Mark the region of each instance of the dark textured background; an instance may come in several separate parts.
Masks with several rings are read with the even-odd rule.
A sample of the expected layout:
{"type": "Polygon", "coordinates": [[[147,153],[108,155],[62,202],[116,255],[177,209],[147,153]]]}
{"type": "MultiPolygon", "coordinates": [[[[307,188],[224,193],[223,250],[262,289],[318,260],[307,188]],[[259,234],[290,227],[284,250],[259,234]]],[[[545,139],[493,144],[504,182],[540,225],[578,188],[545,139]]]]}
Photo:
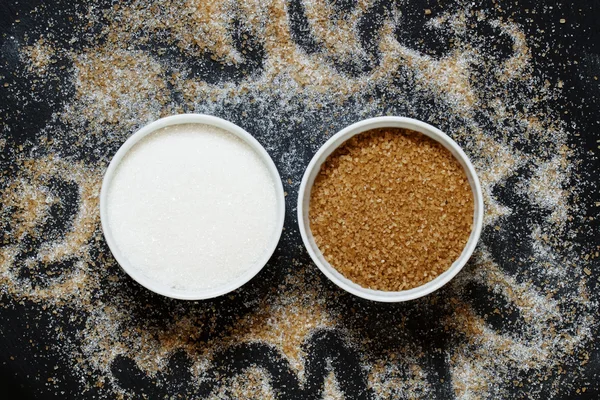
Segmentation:
{"type": "MultiPolygon", "coordinates": [[[[532,53],[534,69],[552,81],[563,80],[565,89],[562,100],[553,106],[568,126],[573,122],[579,127],[580,137],[569,136],[572,145],[598,155],[600,132],[600,81],[593,78],[600,75],[600,7],[597,2],[579,1],[542,4],[536,1],[519,1],[501,5],[515,20],[551,50],[542,56],[535,48],[532,53]],[[524,14],[524,9],[537,9],[537,14],[524,14]],[[557,25],[559,18],[565,18],[569,24],[557,25]]],[[[5,152],[0,155],[0,170],[10,171],[14,154],[11,150],[21,145],[34,146],[38,142],[37,133],[72,92],[58,73],[56,80],[46,81],[34,91],[30,91],[31,82],[15,73],[24,68],[15,44],[28,44],[28,32],[43,32],[45,19],[50,16],[59,23],[47,29],[55,32],[56,44],[66,46],[67,33],[77,21],[67,20],[79,3],[65,0],[47,2],[29,0],[0,3],[0,117],[1,137],[6,140],[5,152]],[[44,3],[46,15],[30,15],[30,10],[44,3]],[[2,85],[10,82],[10,91],[2,85]]],[[[14,300],[3,294],[0,310],[0,397],[4,398],[9,389],[19,392],[14,398],[79,398],[83,382],[88,378],[92,387],[82,398],[111,398],[110,387],[98,388],[94,386],[96,378],[75,376],[63,354],[39,351],[46,346],[61,347],[53,333],[56,326],[62,326],[68,337],[82,328],[86,315],[75,309],[70,311],[78,317],[73,321],[63,308],[63,314],[54,315],[44,311],[43,304],[14,300]],[[59,387],[46,384],[48,375],[60,377],[59,387]]],[[[312,336],[307,362],[308,385],[306,391],[299,390],[297,379],[276,351],[265,345],[255,344],[232,348],[219,355],[211,373],[234,374],[250,364],[261,364],[270,371],[273,385],[283,397],[308,398],[317,395],[323,378],[325,356],[335,359],[333,367],[345,385],[342,389],[350,398],[369,398],[355,349],[347,348],[335,331],[323,331],[312,336]]],[[[228,324],[234,314],[248,312],[245,302],[247,296],[268,291],[270,286],[285,277],[292,257],[308,262],[308,256],[299,249],[300,240],[291,206],[296,200],[296,187],[286,187],[290,193],[286,226],[288,232],[266,270],[236,297],[211,301],[222,313],[216,316],[218,324],[228,324]]],[[[122,387],[151,398],[161,398],[179,391],[189,393],[190,359],[182,352],[172,356],[167,370],[156,379],[149,378],[127,358],[117,358],[112,368],[122,387]],[[164,385],[156,385],[156,380],[168,382],[164,385]]],[[[425,349],[445,348],[453,344],[435,327],[435,315],[414,315],[421,309],[412,305],[376,305],[343,296],[340,302],[383,321],[389,313],[403,312],[411,315],[414,326],[406,327],[425,349]]],[[[527,230],[527,219],[533,212],[508,189],[499,189],[497,194],[505,204],[517,210],[500,235],[490,230],[484,231],[483,238],[495,257],[504,260],[520,256],[529,251],[510,239],[518,232],[527,230]]],[[[589,346],[590,361],[584,367],[562,377],[555,398],[600,398],[600,347],[595,343],[589,346]],[[579,387],[588,387],[584,394],[575,392],[579,387]]],[[[417,1],[403,6],[409,22],[403,28],[402,36],[406,43],[429,54],[444,54],[448,44],[436,37],[421,37],[419,26],[423,9],[442,10],[445,4],[417,1]]],[[[154,310],[148,314],[140,306],[139,318],[151,318],[158,324],[167,323],[171,312],[181,304],[148,293],[126,278],[122,283],[124,291],[138,297],[140,305],[150,303],[154,310]]],[[[580,200],[588,203],[588,216],[597,216],[598,186],[593,183],[600,174],[600,165],[596,157],[581,157],[577,170],[589,181],[580,200]]],[[[473,288],[471,302],[495,329],[519,329],[494,320],[492,310],[508,306],[483,289],[473,288]]],[[[576,219],[573,223],[578,235],[573,242],[582,249],[593,249],[600,245],[600,225],[598,221],[576,219]]],[[[197,72],[207,82],[216,74],[229,80],[237,80],[236,70],[224,71],[207,61],[197,72]]],[[[49,229],[64,230],[65,215],[74,212],[66,195],[64,209],[56,209],[49,229]]],[[[432,351],[426,370],[436,371],[438,377],[448,377],[444,357],[432,351]]],[[[442,399],[454,396],[448,379],[443,383],[436,379],[432,384],[434,397],[442,399]]],[[[302,32],[302,7],[296,0],[289,0],[293,29],[302,32]]],[[[593,301],[598,301],[598,259],[587,264],[593,273],[589,283],[593,301]]],[[[513,377],[526,385],[513,388],[515,398],[529,398],[528,377],[521,374],[513,377]]],[[[241,119],[234,122],[257,134],[259,141],[266,133],[259,122],[251,123],[241,119]]],[[[299,137],[311,120],[297,121],[290,129],[299,137]]],[[[301,45],[308,49],[317,45],[308,36],[299,34],[301,45]]],[[[307,164],[315,149],[314,143],[304,151],[303,162],[307,164]]],[[[260,67],[261,54],[257,53],[248,68],[260,67]]],[[[536,398],[545,398],[551,394],[549,387],[537,393],[536,398]]],[[[377,24],[365,24],[364,37],[368,40],[370,31],[377,24]]],[[[197,392],[200,397],[210,391],[210,381],[197,392]]],[[[483,2],[482,9],[497,7],[496,2],[483,2]]],[[[338,291],[330,283],[322,282],[328,291],[338,291]]],[[[528,268],[509,264],[505,269],[528,268]]],[[[94,155],[88,154],[84,158],[92,163],[94,155]]],[[[104,150],[106,155],[115,151],[116,147],[104,150]]],[[[234,110],[227,110],[226,115],[235,115],[234,110]]],[[[103,243],[98,251],[107,252],[103,243]]],[[[294,133],[283,140],[293,140],[294,133]]],[[[597,324],[593,336],[598,337],[597,324]]],[[[549,376],[550,381],[559,377],[549,376]]]]}

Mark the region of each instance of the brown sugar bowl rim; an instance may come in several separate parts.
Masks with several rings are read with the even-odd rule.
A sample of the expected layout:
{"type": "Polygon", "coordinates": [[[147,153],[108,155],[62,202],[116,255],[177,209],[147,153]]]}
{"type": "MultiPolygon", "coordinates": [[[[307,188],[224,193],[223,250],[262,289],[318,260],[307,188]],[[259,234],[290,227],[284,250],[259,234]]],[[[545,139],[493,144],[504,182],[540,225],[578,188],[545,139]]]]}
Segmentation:
{"type": "Polygon", "coordinates": [[[348,292],[365,299],[382,302],[399,302],[411,300],[430,294],[450,281],[464,266],[471,256],[478,242],[482,228],[484,213],[483,196],[481,186],[474,167],[467,156],[457,143],[442,131],[424,122],[415,119],[404,117],[387,116],[363,120],[344,128],[333,136],[319,149],[310,162],[304,174],[299,190],[297,211],[299,228],[303,242],[310,256],[319,269],[335,284],[348,292]],[[383,291],[364,288],[345,277],[328,263],[316,244],[309,225],[309,206],[311,189],[323,163],[329,155],[350,138],[366,131],[379,128],[401,128],[413,130],[421,133],[436,141],[449,150],[462,166],[466,174],[473,194],[474,204],[474,213],[471,233],[466,245],[458,259],[444,272],[428,283],[412,289],[399,291],[383,291]]]}

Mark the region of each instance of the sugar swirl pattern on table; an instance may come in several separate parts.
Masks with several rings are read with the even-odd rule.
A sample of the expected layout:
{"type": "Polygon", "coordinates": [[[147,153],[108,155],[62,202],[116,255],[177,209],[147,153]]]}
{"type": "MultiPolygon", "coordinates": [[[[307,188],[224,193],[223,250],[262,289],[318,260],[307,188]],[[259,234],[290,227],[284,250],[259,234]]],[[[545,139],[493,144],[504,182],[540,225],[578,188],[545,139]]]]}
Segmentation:
{"type": "Polygon", "coordinates": [[[593,203],[584,190],[591,182],[577,166],[585,154],[569,145],[578,128],[564,122],[553,106],[563,100],[562,82],[549,82],[533,60],[532,49],[544,48],[531,29],[509,20],[506,12],[475,9],[469,2],[426,14],[415,5],[374,1],[321,3],[305,1],[207,2],[193,0],[176,2],[61,5],[58,12],[42,5],[21,19],[34,28],[39,20],[53,22],[47,32],[42,24],[26,33],[17,26],[4,45],[18,54],[1,67],[12,74],[4,88],[2,158],[0,275],[5,313],[23,308],[32,327],[39,309],[51,314],[40,328],[58,332],[48,343],[48,357],[63,360],[65,378],[40,366],[40,393],[64,390],[109,396],[136,397],[142,389],[150,397],[173,393],[220,398],[257,396],[331,398],[361,394],[366,398],[410,397],[449,398],[509,397],[517,394],[542,397],[561,396],[573,380],[560,372],[584,370],[589,345],[597,329],[597,292],[591,290],[595,252],[575,231],[593,203]],[[313,153],[332,133],[356,120],[382,114],[411,116],[428,121],[451,135],[471,157],[482,180],[487,210],[482,242],[468,266],[449,287],[425,299],[396,306],[365,303],[337,290],[319,274],[302,249],[293,212],[300,176],[313,153]],[[225,117],[253,133],[272,155],[286,183],[289,214],[280,248],[260,276],[230,297],[199,303],[183,303],[154,296],[130,281],[118,268],[106,246],[100,230],[97,203],[102,174],[113,153],[132,132],[149,121],[178,112],[201,112],[225,117]]]}

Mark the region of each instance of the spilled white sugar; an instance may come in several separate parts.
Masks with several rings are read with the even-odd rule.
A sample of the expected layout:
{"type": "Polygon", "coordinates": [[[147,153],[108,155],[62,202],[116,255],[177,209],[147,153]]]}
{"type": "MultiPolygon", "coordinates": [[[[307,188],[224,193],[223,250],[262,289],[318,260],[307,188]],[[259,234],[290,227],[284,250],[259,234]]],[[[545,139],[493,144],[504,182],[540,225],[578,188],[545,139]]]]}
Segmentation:
{"type": "Polygon", "coordinates": [[[276,197],[274,183],[266,166],[257,153],[246,143],[234,135],[219,128],[200,124],[184,124],[164,128],[140,140],[126,155],[117,168],[109,188],[107,205],[109,227],[120,250],[134,268],[138,269],[151,279],[176,289],[191,290],[215,288],[229,282],[244,273],[263,255],[273,234],[276,221],[276,197]]]}

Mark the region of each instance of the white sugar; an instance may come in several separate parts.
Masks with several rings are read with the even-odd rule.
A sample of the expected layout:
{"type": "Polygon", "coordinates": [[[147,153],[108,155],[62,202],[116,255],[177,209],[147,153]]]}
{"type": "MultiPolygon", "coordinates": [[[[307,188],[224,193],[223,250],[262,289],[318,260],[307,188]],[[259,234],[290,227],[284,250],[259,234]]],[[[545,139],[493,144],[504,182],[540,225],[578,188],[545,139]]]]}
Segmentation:
{"type": "Polygon", "coordinates": [[[131,265],[153,280],[180,290],[193,290],[219,287],[244,273],[263,255],[274,232],[276,220],[276,197],[274,183],[266,166],[257,153],[246,143],[234,135],[216,127],[198,124],[186,124],[164,128],[144,138],[129,151],[118,166],[108,192],[108,218],[110,229],[119,248],[131,265]]]}

